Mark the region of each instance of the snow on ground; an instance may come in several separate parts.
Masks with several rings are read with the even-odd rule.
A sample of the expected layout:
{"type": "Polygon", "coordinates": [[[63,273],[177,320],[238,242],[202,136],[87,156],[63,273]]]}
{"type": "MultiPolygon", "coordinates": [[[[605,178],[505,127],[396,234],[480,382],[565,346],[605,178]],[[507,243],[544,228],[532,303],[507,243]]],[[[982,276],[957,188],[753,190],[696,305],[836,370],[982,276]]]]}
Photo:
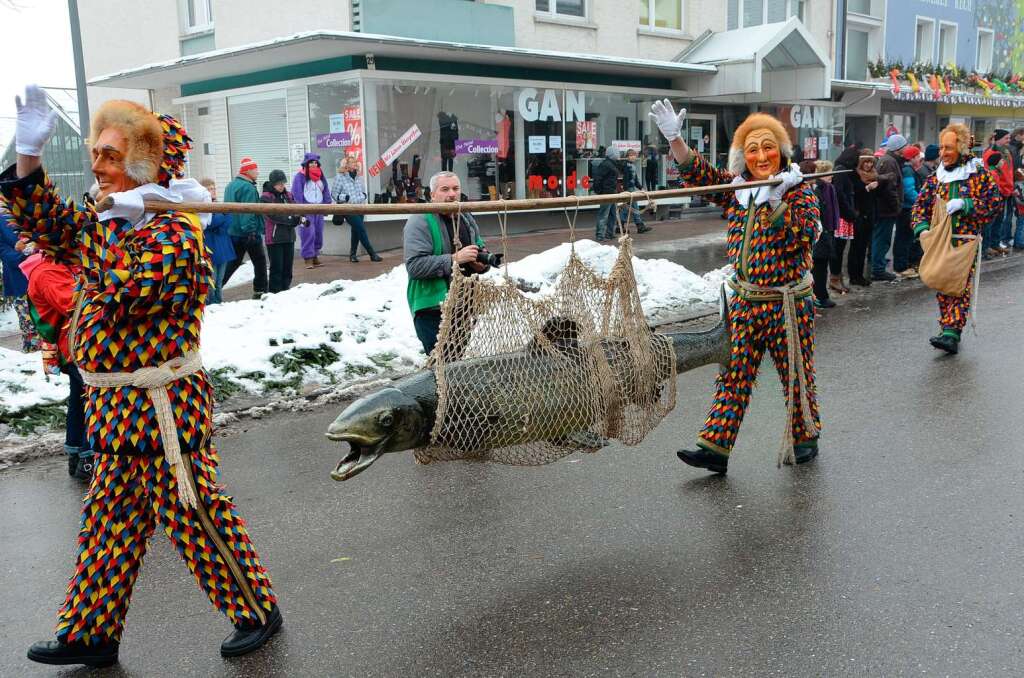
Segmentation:
{"type": "Polygon", "coordinates": [[[42,361],[40,352],[27,354],[14,350],[0,348],[0,412],[16,412],[35,405],[59,402],[68,396],[68,378],[63,374],[46,377],[42,370],[42,361]]]}
{"type": "Polygon", "coordinates": [[[18,333],[19,329],[17,316],[13,307],[0,312],[0,337],[9,336],[18,333]]]}
{"type": "Polygon", "coordinates": [[[251,283],[255,277],[255,271],[251,261],[247,258],[243,264],[233,273],[230,279],[224,288],[228,289],[251,283]]]}
{"type": "MultiPolygon", "coordinates": [[[[412,371],[425,363],[406,300],[407,275],[403,265],[374,279],[360,281],[340,280],[323,284],[302,284],[288,291],[259,299],[225,303],[207,307],[202,338],[202,353],[205,366],[221,384],[230,382],[237,388],[256,393],[297,386],[306,381],[343,384],[371,374],[412,371]]],[[[638,288],[645,312],[651,320],[679,315],[717,303],[719,285],[728,271],[721,268],[702,277],[668,260],[633,259],[638,288]]],[[[38,355],[25,357],[13,351],[0,349],[0,407],[13,410],[65,394],[60,382],[47,383],[41,378],[38,355]]],[[[540,296],[550,292],[569,257],[570,246],[565,244],[509,264],[509,274],[540,296]]],[[[575,245],[580,257],[600,274],[610,273],[619,249],[584,239],[575,245]]],[[[501,276],[496,270],[488,275],[501,276]]]]}

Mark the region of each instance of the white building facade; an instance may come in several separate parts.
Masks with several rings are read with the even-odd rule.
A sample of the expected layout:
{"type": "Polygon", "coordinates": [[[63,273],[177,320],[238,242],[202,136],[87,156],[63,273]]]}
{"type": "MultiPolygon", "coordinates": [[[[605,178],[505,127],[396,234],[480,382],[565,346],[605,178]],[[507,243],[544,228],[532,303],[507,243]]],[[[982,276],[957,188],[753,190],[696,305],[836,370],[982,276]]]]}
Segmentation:
{"type": "Polygon", "coordinates": [[[624,2],[597,0],[356,0],[318,5],[299,4],[262,11],[260,3],[237,0],[185,0],[157,3],[115,3],[111,0],[80,0],[87,76],[94,87],[147,91],[153,108],[179,115],[196,143],[188,161],[191,175],[213,177],[221,188],[232,178],[242,157],[254,157],[264,178],[273,168],[294,174],[305,152],[319,152],[329,177],[343,154],[361,161],[371,202],[422,200],[428,177],[442,168],[458,172],[470,200],[588,194],[591,163],[607,147],[636,148],[653,168],[652,187],[672,186],[676,178],[664,143],[646,116],[654,99],[667,98],[691,111],[687,140],[710,159],[723,160],[730,132],[750,110],[771,110],[787,122],[806,157],[835,157],[844,135],[843,107],[831,99],[834,2],[807,0],[628,0],[624,2]],[[108,35],[145,35],[130,52],[108,35]]]}

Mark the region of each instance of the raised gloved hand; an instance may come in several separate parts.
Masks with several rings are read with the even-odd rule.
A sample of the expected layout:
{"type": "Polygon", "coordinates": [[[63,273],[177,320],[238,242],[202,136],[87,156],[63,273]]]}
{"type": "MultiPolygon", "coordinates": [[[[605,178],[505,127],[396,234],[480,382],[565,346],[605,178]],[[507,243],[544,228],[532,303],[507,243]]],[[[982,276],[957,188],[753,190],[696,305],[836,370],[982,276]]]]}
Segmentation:
{"type": "Polygon", "coordinates": [[[956,198],[949,200],[946,204],[947,211],[950,215],[960,211],[964,208],[964,200],[960,198],[956,198]]]}
{"type": "Polygon", "coordinates": [[[781,179],[781,183],[771,188],[769,192],[769,201],[773,208],[777,207],[787,192],[792,188],[800,184],[803,180],[803,176],[799,168],[796,164],[790,164],[789,169],[772,176],[771,179],[781,179]]]}
{"type": "Polygon", "coordinates": [[[671,103],[667,98],[663,100],[654,102],[651,107],[650,117],[655,123],[666,140],[670,142],[680,137],[681,130],[686,118],[686,109],[682,108],[677,114],[671,103]]]}
{"type": "Polygon", "coordinates": [[[43,147],[56,130],[57,114],[49,107],[44,92],[37,85],[27,85],[24,103],[20,96],[16,96],[16,107],[17,111],[16,126],[16,150],[18,154],[37,157],[41,156],[43,147]]]}

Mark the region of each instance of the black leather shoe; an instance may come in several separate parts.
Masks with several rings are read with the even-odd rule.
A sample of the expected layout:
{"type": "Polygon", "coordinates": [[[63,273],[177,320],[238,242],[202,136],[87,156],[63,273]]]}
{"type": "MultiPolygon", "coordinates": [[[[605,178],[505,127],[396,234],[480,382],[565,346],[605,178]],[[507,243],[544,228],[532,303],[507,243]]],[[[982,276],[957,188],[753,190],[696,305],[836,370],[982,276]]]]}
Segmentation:
{"type": "Polygon", "coordinates": [[[814,444],[802,444],[794,446],[794,451],[795,463],[799,465],[813,461],[818,455],[818,448],[816,443],[814,444]]]}
{"type": "Polygon", "coordinates": [[[849,282],[853,285],[867,287],[871,285],[871,281],[863,277],[851,277],[849,282]]]}
{"type": "Polygon", "coordinates": [[[934,337],[930,338],[930,344],[937,349],[942,350],[949,354],[954,355],[958,353],[958,348],[959,340],[954,336],[947,334],[941,334],[934,337]]]}
{"type": "Polygon", "coordinates": [[[728,459],[728,455],[721,454],[700,448],[694,451],[686,450],[681,450],[677,452],[677,456],[684,462],[689,465],[699,468],[704,468],[714,473],[727,474],[728,459]]]}
{"type": "Polygon", "coordinates": [[[350,255],[350,262],[354,263],[358,263],[359,262],[359,258],[355,255],[350,255]]]}
{"type": "Polygon", "coordinates": [[[224,657],[234,657],[244,655],[260,648],[281,628],[283,621],[279,608],[275,605],[267,615],[266,623],[261,626],[239,628],[234,631],[222,642],[220,654],[224,657]]]}
{"type": "Polygon", "coordinates": [[[372,254],[374,255],[371,255],[371,261],[375,262],[379,262],[384,261],[382,257],[376,254],[372,254]]]}
{"type": "Polygon", "coordinates": [[[27,653],[27,658],[35,662],[52,665],[73,665],[80,664],[92,667],[109,667],[118,662],[118,643],[114,642],[100,645],[90,646],[80,642],[64,643],[58,640],[39,641],[30,647],[27,653]]]}

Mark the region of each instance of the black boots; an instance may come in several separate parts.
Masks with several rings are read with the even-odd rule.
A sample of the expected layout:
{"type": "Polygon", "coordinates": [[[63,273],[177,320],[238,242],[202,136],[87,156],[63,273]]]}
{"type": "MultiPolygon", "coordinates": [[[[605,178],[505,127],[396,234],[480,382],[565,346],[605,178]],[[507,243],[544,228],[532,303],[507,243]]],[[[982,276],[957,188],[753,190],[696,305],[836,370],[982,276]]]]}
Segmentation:
{"type": "Polygon", "coordinates": [[[677,456],[684,462],[689,465],[699,468],[704,468],[714,473],[723,474],[727,474],[727,469],[729,457],[727,455],[711,451],[698,447],[696,451],[684,450],[677,451],[677,456]]]}
{"type": "Polygon", "coordinates": [[[813,440],[794,445],[794,455],[796,464],[803,464],[814,460],[818,455],[818,449],[817,440],[813,440]]]}
{"type": "Polygon", "coordinates": [[[36,642],[27,651],[27,658],[38,663],[53,665],[73,665],[80,664],[92,667],[108,667],[118,662],[118,642],[90,646],[80,642],[64,643],[58,640],[36,642]]]}
{"type": "Polygon", "coordinates": [[[958,349],[960,338],[959,333],[954,330],[944,330],[938,335],[929,339],[931,346],[944,351],[949,354],[954,355],[958,353],[958,349]]]}
{"type": "Polygon", "coordinates": [[[375,262],[379,262],[383,261],[383,258],[379,256],[379,255],[375,253],[371,253],[371,261],[375,262]]]}
{"type": "Polygon", "coordinates": [[[242,628],[238,628],[225,639],[221,646],[221,656],[226,657],[234,657],[244,655],[262,647],[282,626],[282,616],[278,607],[275,605],[267,615],[265,624],[261,626],[250,626],[242,628]]]}

